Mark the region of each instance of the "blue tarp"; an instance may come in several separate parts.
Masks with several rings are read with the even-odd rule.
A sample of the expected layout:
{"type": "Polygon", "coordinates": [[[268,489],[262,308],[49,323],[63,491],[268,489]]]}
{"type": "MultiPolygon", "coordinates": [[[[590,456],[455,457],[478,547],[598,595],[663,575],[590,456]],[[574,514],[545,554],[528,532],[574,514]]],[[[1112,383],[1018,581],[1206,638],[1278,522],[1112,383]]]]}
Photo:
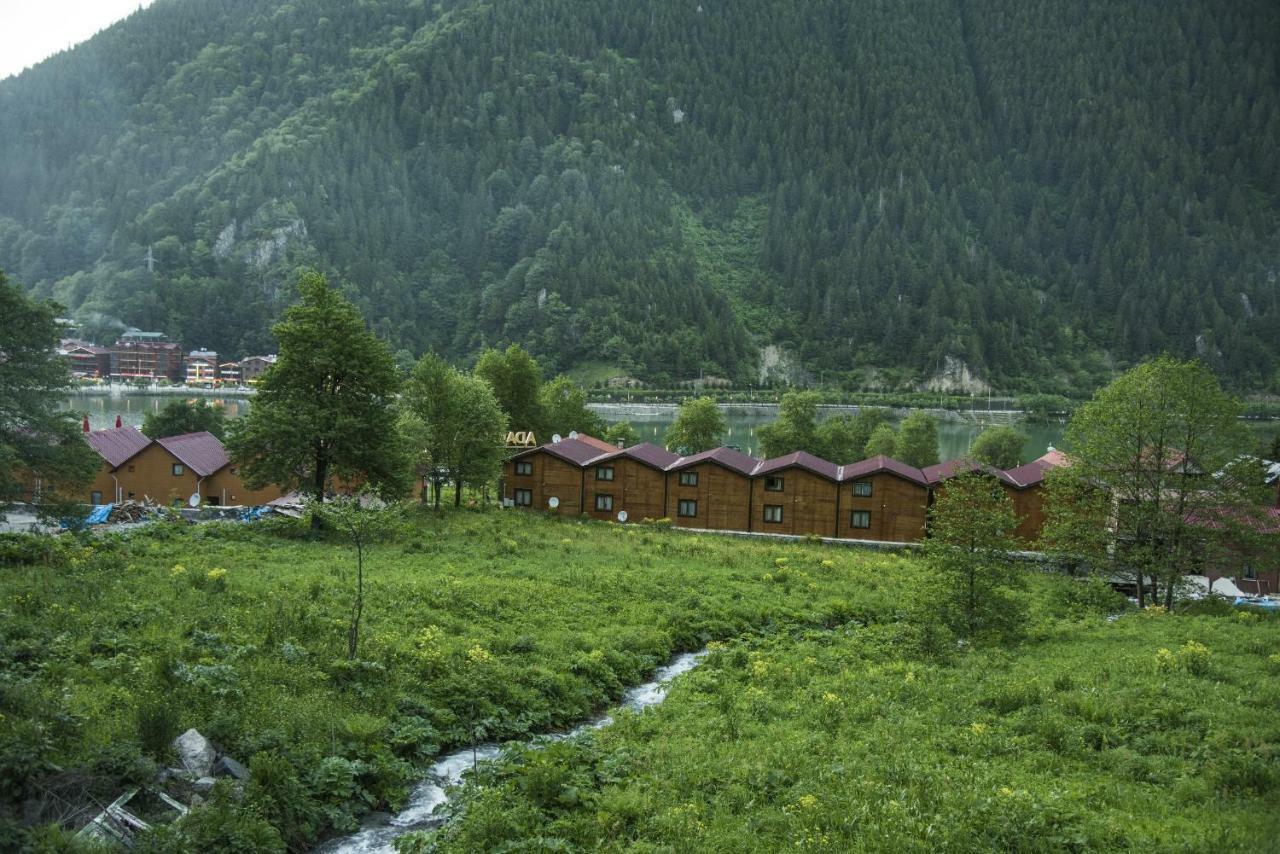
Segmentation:
{"type": "Polygon", "coordinates": [[[113,504],[107,504],[103,505],[95,505],[93,509],[85,521],[86,525],[102,524],[107,522],[111,511],[113,508],[113,504]]]}
{"type": "Polygon", "coordinates": [[[1239,606],[1243,605],[1268,609],[1280,609],[1280,600],[1269,597],[1257,596],[1243,596],[1236,597],[1233,604],[1239,606]]]}

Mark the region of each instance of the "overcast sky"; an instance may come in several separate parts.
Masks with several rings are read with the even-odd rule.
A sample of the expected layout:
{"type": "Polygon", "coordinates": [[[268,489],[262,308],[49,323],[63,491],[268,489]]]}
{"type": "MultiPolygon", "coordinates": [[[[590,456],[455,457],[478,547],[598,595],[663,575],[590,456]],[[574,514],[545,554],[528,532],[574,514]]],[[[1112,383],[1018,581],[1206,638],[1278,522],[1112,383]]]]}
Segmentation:
{"type": "Polygon", "coordinates": [[[144,6],[150,5],[153,0],[0,0],[0,79],[13,75],[55,53],[87,39],[103,28],[144,6]]]}

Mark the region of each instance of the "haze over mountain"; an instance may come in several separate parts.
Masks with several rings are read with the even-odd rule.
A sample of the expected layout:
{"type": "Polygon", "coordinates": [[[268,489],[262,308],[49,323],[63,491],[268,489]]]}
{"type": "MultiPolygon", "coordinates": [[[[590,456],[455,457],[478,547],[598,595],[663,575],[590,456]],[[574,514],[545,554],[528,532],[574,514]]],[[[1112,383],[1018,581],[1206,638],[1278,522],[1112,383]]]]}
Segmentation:
{"type": "Polygon", "coordinates": [[[948,360],[1005,389],[1080,390],[1148,353],[1200,354],[1238,388],[1280,387],[1280,6],[1273,2],[999,0],[618,2],[614,0],[296,0],[163,0],[0,86],[0,266],[13,278],[70,306],[92,335],[107,338],[124,322],[232,354],[272,349],[268,326],[293,296],[288,286],[300,265],[318,266],[345,283],[378,332],[411,354],[430,348],[463,362],[487,345],[523,343],[552,371],[597,361],[657,382],[708,374],[758,381],[762,364],[797,364],[828,381],[920,383],[948,360]]]}

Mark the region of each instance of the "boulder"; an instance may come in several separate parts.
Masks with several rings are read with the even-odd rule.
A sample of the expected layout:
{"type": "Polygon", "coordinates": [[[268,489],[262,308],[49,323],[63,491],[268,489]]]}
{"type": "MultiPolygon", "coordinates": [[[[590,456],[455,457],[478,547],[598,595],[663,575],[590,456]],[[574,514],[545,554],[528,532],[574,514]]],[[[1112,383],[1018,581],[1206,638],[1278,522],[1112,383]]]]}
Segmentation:
{"type": "Polygon", "coordinates": [[[228,776],[241,781],[248,781],[250,774],[247,768],[232,758],[224,756],[216,761],[213,765],[211,771],[212,776],[216,777],[223,776],[228,776]]]}
{"type": "Polygon", "coordinates": [[[196,780],[193,785],[193,789],[197,795],[204,796],[208,796],[218,781],[214,777],[204,776],[196,780]]]}
{"type": "Polygon", "coordinates": [[[216,752],[210,743],[193,727],[174,739],[173,746],[175,751],[179,757],[184,769],[195,778],[201,778],[209,775],[216,757],[216,752]]]}

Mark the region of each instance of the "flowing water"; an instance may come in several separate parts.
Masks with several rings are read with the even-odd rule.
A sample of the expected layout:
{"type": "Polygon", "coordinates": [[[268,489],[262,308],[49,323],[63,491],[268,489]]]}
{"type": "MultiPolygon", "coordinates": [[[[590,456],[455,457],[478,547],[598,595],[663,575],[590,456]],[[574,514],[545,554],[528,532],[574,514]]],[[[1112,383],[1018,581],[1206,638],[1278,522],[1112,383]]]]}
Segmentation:
{"type": "MultiPolygon", "coordinates": [[[[408,832],[438,826],[444,820],[434,814],[437,808],[448,801],[450,788],[459,784],[478,762],[489,761],[500,757],[502,748],[499,744],[487,743],[448,754],[431,766],[426,777],[415,787],[406,806],[384,823],[368,825],[352,835],[331,840],[316,848],[314,854],[392,854],[394,839],[408,832]]],[[[624,694],[619,708],[638,712],[659,704],[665,699],[672,679],[695,668],[707,652],[703,651],[679,655],[667,665],[657,670],[652,680],[632,688],[624,694]]],[[[609,725],[614,721],[611,715],[604,715],[582,724],[570,731],[543,735],[531,740],[530,745],[566,740],[609,725]]]]}

